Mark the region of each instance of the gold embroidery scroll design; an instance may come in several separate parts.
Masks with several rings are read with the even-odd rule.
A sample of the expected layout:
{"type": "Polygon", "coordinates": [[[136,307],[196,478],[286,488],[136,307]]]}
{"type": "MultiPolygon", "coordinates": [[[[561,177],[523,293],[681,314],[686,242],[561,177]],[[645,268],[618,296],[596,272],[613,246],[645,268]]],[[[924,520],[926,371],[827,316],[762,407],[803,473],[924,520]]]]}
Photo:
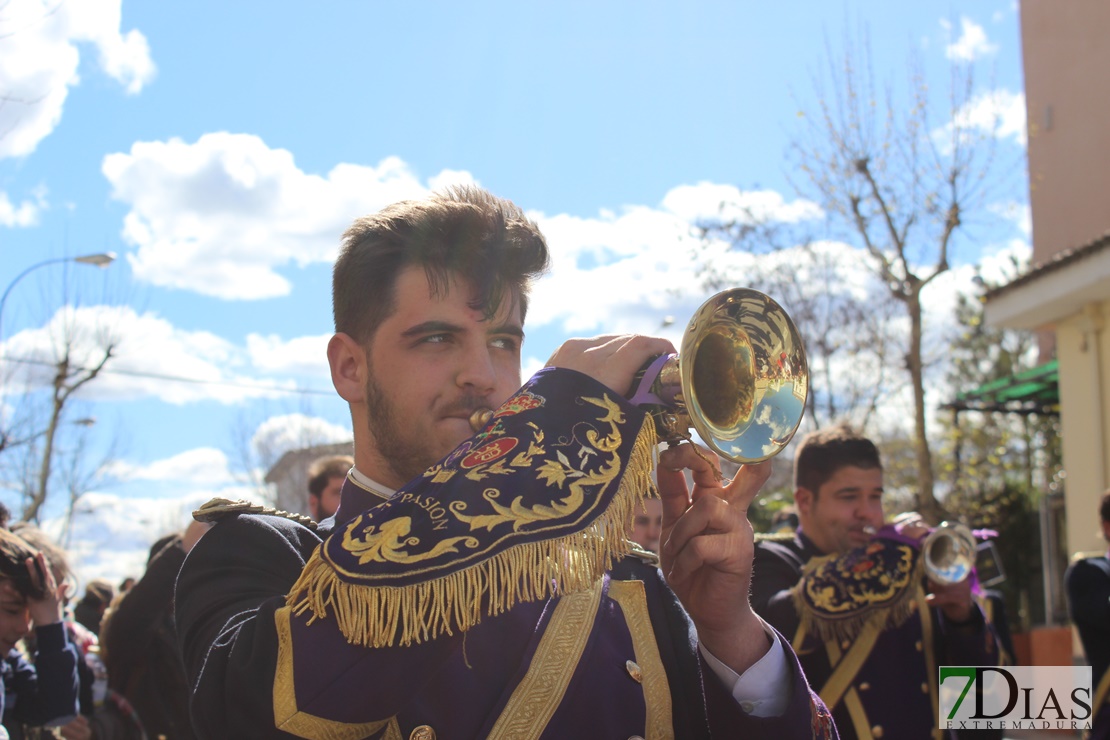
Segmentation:
{"type": "MultiPolygon", "coordinates": [[[[297,616],[311,612],[309,623],[333,617],[342,635],[353,644],[376,647],[417,643],[477,625],[484,614],[497,615],[517,604],[589,589],[614,561],[630,552],[625,535],[635,507],[654,490],[651,475],[657,440],[651,418],[643,418],[630,430],[618,426],[627,423],[622,406],[604,394],[600,397],[578,395],[575,403],[600,410],[576,422],[552,444],[531,420],[519,419],[514,429],[533,436],[524,450],[519,443],[497,447],[488,460],[471,459],[475,464],[466,474],[497,476],[502,469],[519,470],[531,492],[527,501],[518,494],[511,500],[495,485],[488,485],[467,501],[449,500],[448,490],[430,496],[428,487],[400,491],[386,504],[415,504],[426,512],[422,530],[412,521],[380,519],[382,507],[360,516],[315,551],[286,600],[297,616]],[[328,554],[329,542],[353,560],[349,568],[328,554]],[[621,436],[633,432],[630,446],[621,436]],[[442,535],[434,534],[445,521],[442,535]]],[[[464,469],[456,463],[491,441],[507,437],[500,420],[460,447],[440,465],[426,472],[423,480],[451,477],[464,469]]]]}

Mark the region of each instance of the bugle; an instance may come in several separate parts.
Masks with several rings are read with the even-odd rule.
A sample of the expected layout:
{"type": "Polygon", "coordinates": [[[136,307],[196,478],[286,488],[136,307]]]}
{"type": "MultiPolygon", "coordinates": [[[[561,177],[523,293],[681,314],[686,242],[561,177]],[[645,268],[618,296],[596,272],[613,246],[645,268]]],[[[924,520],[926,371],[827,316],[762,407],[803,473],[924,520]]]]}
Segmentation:
{"type": "MultiPolygon", "coordinates": [[[[689,438],[692,427],[704,443],[722,457],[739,464],[762,461],[782,451],[798,428],[806,407],[809,377],[807,361],[801,337],[787,313],[771,297],[750,288],[736,288],[717,294],[704,303],[691,318],[682,339],[679,353],[657,356],[638,375],[629,401],[651,413],[661,440],[673,442],[689,438]]],[[[487,423],[493,411],[479,408],[469,420],[476,432],[487,423]]]]}
{"type": "Polygon", "coordinates": [[[922,553],[926,575],[932,581],[943,584],[952,584],[962,582],[970,576],[976,562],[977,550],[977,541],[971,530],[963,524],[945,521],[932,531],[922,543],[922,553]]]}

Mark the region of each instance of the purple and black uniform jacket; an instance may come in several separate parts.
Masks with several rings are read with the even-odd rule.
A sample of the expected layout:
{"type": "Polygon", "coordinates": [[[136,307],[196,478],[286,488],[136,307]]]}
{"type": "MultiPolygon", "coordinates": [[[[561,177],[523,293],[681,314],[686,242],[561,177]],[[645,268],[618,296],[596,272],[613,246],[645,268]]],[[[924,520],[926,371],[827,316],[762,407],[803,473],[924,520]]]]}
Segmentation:
{"type": "Polygon", "coordinates": [[[1106,673],[1110,670],[1110,561],[1104,556],[1079,559],[1069,567],[1065,575],[1065,581],[1070,615],[1078,630],[1086,657],[1092,668],[1093,689],[1097,692],[1095,698],[1102,701],[1095,709],[1095,715],[1090,736],[1091,740],[1107,740],[1110,736],[1110,706],[1107,702],[1107,696],[1098,696],[1097,691],[1109,678],[1106,673]]]}
{"type": "Polygon", "coordinates": [[[830,690],[830,680],[839,664],[833,662],[830,653],[840,655],[845,662],[856,642],[847,640],[825,642],[813,634],[806,634],[798,641],[800,618],[792,592],[808,562],[823,555],[800,530],[792,539],[758,541],[753,566],[752,604],[755,611],[791,640],[810,683],[830,706],[841,738],[896,738],[908,740],[925,740],[936,737],[937,718],[936,691],[938,665],[998,665],[999,656],[998,640],[992,627],[986,623],[978,606],[967,624],[952,624],[936,609],[926,608],[918,601],[899,625],[882,630],[840,692],[830,690]],[[849,704],[856,706],[854,718],[849,704]]]}
{"type": "MultiPolygon", "coordinates": [[[[487,612],[475,625],[434,633],[429,639],[371,647],[351,644],[330,613],[321,616],[286,605],[297,581],[339,537],[351,538],[363,532],[361,515],[381,532],[399,520],[391,507],[410,486],[394,495],[388,507],[348,478],[339,513],[317,531],[277,516],[236,514],[223,519],[202,538],[187,558],[178,579],[176,605],[179,638],[192,689],[191,713],[199,737],[525,738],[607,738],[652,737],[793,738],[836,737],[827,711],[811,691],[792,652],[787,648],[791,698],[782,717],[760,718],[747,715],[699,656],[693,625],[655,566],[634,557],[623,558],[588,589],[516,602],[494,616],[487,612]]],[[[530,388],[553,406],[561,403],[560,393],[606,394],[609,390],[576,372],[558,370],[530,388]]],[[[633,427],[643,422],[643,412],[625,404],[620,410],[633,427]]],[[[372,562],[363,571],[372,575],[379,571],[372,562]]]]}

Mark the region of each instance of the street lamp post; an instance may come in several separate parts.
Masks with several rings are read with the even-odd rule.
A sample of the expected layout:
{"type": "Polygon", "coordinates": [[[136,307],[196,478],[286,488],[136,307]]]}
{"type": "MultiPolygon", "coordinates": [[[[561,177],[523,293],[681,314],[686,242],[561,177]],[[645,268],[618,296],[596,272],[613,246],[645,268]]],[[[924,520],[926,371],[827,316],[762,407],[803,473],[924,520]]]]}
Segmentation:
{"type": "Polygon", "coordinates": [[[3,340],[3,327],[2,323],[4,308],[9,295],[14,287],[27,275],[35,270],[49,265],[68,262],[91,265],[103,268],[112,263],[116,258],[116,253],[108,252],[70,257],[63,257],[48,259],[32,265],[21,272],[9,283],[0,299],[0,345],[3,340]]]}

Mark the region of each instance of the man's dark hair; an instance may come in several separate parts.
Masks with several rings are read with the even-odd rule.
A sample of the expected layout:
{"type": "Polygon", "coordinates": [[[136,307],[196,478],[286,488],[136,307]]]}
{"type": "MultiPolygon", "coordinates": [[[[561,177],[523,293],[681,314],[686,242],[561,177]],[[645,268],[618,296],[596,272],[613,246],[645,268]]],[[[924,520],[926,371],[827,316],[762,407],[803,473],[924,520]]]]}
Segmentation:
{"type": "Polygon", "coordinates": [[[308,490],[310,495],[319,497],[327,486],[330,480],[337,477],[345,477],[354,464],[353,457],[344,455],[320,457],[309,466],[307,474],[308,478],[308,490]]]}
{"type": "Polygon", "coordinates": [[[794,458],[795,488],[805,488],[816,496],[819,490],[840,468],[851,466],[866,469],[882,469],[879,452],[874,443],[844,423],[809,433],[801,441],[794,458]]]}
{"type": "Polygon", "coordinates": [[[155,558],[157,556],[170,545],[180,543],[182,538],[182,532],[177,532],[164,535],[154,542],[148,551],[148,558],[147,563],[148,567],[155,558]]]}
{"type": "Polygon", "coordinates": [[[34,559],[39,554],[37,550],[17,535],[5,529],[0,529],[0,578],[5,578],[11,581],[16,591],[26,598],[41,598],[44,594],[42,587],[44,574],[38,573],[39,580],[37,585],[31,578],[26,562],[28,558],[34,559]]]}
{"type": "Polygon", "coordinates": [[[1110,522],[1110,490],[1107,490],[1102,496],[1100,502],[1099,511],[1100,517],[1102,522],[1110,522]]]}
{"type": "Polygon", "coordinates": [[[491,319],[507,296],[518,303],[523,318],[531,281],[547,269],[549,258],[546,242],[536,225],[516,205],[474,186],[462,186],[435,193],[425,200],[394,203],[375,214],[356,220],[343,236],[340,253],[333,270],[333,310],[336,332],[346,333],[362,345],[367,345],[380,325],[395,309],[395,283],[401,271],[412,264],[424,267],[434,297],[445,293],[454,274],[463,278],[476,292],[470,307],[491,319]]]}
{"type": "Polygon", "coordinates": [[[81,601],[94,606],[102,606],[107,607],[115,595],[115,589],[112,583],[104,579],[93,579],[87,583],[85,593],[81,601]]]}

